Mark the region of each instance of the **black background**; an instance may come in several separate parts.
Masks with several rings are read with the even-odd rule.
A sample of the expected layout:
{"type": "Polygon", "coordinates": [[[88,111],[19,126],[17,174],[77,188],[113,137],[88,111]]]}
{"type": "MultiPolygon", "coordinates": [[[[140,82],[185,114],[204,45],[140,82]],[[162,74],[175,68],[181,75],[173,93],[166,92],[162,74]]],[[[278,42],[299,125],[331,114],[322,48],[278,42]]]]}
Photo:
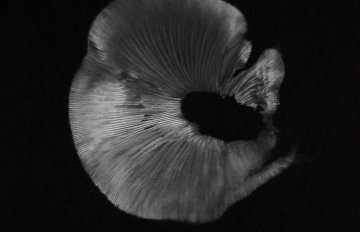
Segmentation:
{"type": "Polygon", "coordinates": [[[1,65],[1,86],[3,95],[1,99],[1,179],[0,226],[5,227],[2,231],[104,231],[349,231],[360,231],[360,197],[357,188],[360,184],[359,119],[360,38],[358,34],[360,27],[360,3],[356,1],[272,1],[261,0],[234,1],[247,19],[249,26],[248,38],[254,43],[254,51],[249,62],[254,62],[259,53],[265,48],[276,47],[280,49],[286,68],[286,77],[281,89],[281,105],[276,116],[276,121],[283,133],[283,137],[297,140],[299,150],[304,156],[301,162],[288,170],[261,188],[249,197],[230,208],[221,219],[213,223],[202,225],[188,225],[171,222],[162,222],[140,219],[119,211],[99,192],[83,169],[73,144],[68,119],[68,96],[73,77],[86,53],[87,34],[94,18],[109,1],[50,1],[7,1],[0,15],[2,60],[1,65]]]}

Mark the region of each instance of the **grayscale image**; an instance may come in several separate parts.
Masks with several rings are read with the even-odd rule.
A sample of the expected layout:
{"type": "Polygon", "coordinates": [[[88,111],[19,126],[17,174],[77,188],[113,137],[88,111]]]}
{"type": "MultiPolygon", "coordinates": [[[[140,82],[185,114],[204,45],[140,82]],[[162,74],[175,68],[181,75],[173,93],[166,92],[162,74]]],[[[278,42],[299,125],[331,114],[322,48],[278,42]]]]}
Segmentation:
{"type": "Polygon", "coordinates": [[[360,2],[356,0],[333,1],[307,0],[64,0],[33,1],[15,0],[4,2],[0,15],[2,59],[0,67],[2,94],[0,108],[0,164],[0,232],[46,231],[149,232],[323,232],[360,232],[360,90],[360,2]]]}

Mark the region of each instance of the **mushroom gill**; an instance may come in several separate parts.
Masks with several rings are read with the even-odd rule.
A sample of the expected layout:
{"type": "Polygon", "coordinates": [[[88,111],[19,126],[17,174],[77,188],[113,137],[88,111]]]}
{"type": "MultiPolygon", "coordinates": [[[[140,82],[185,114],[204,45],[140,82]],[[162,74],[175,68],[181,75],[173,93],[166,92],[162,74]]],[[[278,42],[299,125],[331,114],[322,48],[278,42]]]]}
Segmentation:
{"type": "Polygon", "coordinates": [[[191,222],[208,222],[219,218],[231,205],[247,196],[257,188],[279,173],[293,162],[294,154],[276,159],[270,163],[266,162],[277,143],[277,131],[271,120],[278,105],[278,91],[284,76],[284,65],[277,49],[265,50],[254,65],[248,69],[244,69],[252,48],[251,42],[245,39],[246,23],[244,16],[234,7],[220,0],[117,0],[108,5],[95,20],[89,34],[88,51],[73,82],[70,94],[70,121],[75,145],[84,167],[94,182],[113,204],[125,212],[148,219],[166,219],[191,222]],[[186,119],[182,107],[184,98],[194,92],[216,94],[222,98],[233,97],[237,104],[254,110],[260,107],[263,125],[253,139],[226,140],[200,132],[198,124],[186,119]]]}

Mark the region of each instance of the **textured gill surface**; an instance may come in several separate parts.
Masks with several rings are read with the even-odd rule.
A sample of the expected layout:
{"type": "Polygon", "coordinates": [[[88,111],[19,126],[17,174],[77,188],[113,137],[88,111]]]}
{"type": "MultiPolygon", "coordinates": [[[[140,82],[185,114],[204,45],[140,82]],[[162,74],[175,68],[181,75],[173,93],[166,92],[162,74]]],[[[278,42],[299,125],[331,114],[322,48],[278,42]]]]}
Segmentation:
{"type": "Polygon", "coordinates": [[[145,81],[150,82],[157,87],[161,86],[162,91],[173,96],[180,96],[184,93],[192,90],[217,91],[219,82],[231,72],[236,61],[236,56],[243,42],[243,35],[246,29],[246,24],[241,13],[231,6],[221,1],[176,1],[164,0],[160,1],[148,0],[146,1],[118,1],[113,3],[110,9],[106,10],[99,15],[90,34],[90,38],[102,52],[99,55],[104,62],[111,63],[115,62],[119,66],[127,69],[123,71],[134,70],[145,81]]]}
{"type": "MultiPolygon", "coordinates": [[[[260,134],[257,141],[240,141],[229,143],[198,133],[196,126],[183,119],[180,109],[181,98],[188,92],[195,90],[223,93],[235,93],[238,101],[251,104],[259,102],[249,93],[259,92],[257,85],[248,83],[262,83],[264,94],[276,95],[282,75],[274,75],[279,65],[272,65],[271,61],[276,55],[277,64],[280,58],[274,50],[266,52],[263,59],[231,81],[230,77],[236,68],[242,67],[248,59],[252,44],[242,39],[246,29],[242,15],[234,8],[220,1],[196,1],[144,0],[128,1],[124,0],[115,2],[102,12],[95,22],[90,33],[88,54],[73,83],[70,98],[70,120],[76,147],[85,168],[95,183],[111,202],[127,212],[144,218],[195,221],[209,221],[220,217],[232,203],[244,197],[289,164],[291,160],[280,160],[262,172],[261,167],[264,158],[275,145],[276,139],[272,126],[268,125],[260,134]],[[274,71],[268,72],[268,66],[274,71]]],[[[262,97],[274,103],[271,97],[262,97]]]]}
{"type": "Polygon", "coordinates": [[[279,103],[278,95],[278,91],[284,76],[285,70],[280,54],[274,49],[270,49],[264,51],[259,58],[256,64],[254,64],[251,68],[240,73],[233,79],[225,84],[222,90],[223,95],[224,94],[234,95],[237,101],[242,104],[250,106],[255,108],[258,104],[264,108],[265,113],[272,115],[274,114],[279,103]]]}

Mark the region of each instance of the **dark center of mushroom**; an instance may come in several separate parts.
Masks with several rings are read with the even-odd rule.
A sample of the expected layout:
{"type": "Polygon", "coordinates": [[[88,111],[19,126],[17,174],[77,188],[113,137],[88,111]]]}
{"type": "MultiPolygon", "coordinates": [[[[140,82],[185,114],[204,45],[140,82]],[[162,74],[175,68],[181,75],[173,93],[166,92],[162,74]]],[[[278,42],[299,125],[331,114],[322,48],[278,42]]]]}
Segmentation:
{"type": "Polygon", "coordinates": [[[223,97],[215,93],[201,92],[189,92],[182,100],[181,105],[181,109],[183,116],[185,119],[198,125],[198,129],[201,134],[208,135],[228,142],[240,140],[256,140],[263,126],[263,118],[258,108],[255,110],[251,107],[239,104],[234,97],[229,96],[223,97]]]}

